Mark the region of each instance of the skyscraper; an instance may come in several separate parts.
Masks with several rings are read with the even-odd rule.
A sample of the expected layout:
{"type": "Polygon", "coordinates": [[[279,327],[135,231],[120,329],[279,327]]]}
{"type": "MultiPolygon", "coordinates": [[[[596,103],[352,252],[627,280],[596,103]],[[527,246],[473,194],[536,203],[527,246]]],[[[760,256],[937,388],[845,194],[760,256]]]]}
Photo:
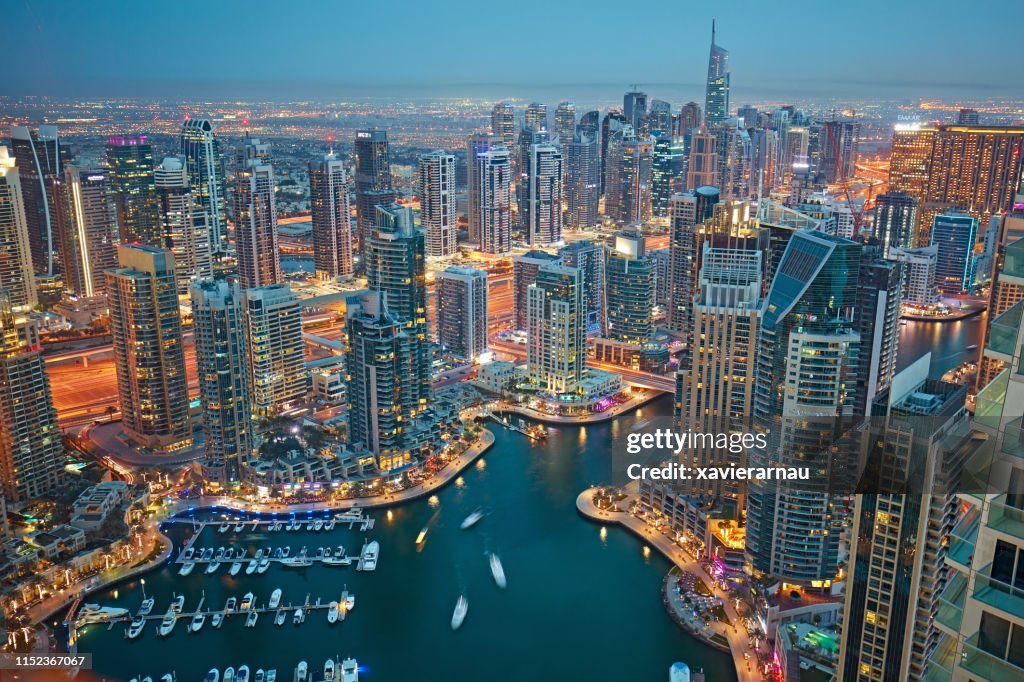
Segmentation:
{"type": "Polygon", "coordinates": [[[38,302],[23,194],[20,170],[16,167],[15,159],[8,156],[7,147],[0,147],[0,289],[5,290],[8,304],[16,311],[33,308],[38,302]]]}
{"type": "Polygon", "coordinates": [[[524,129],[531,132],[548,131],[547,108],[546,104],[534,102],[528,105],[525,111],[524,118],[524,129]]]}
{"type": "Polygon", "coordinates": [[[901,263],[881,258],[881,249],[877,244],[863,247],[858,280],[856,307],[854,314],[856,330],[860,337],[860,358],[852,408],[854,415],[871,415],[871,406],[877,395],[888,390],[896,371],[902,298],[902,288],[905,277],[905,266],[901,263]]]}
{"type": "Polygon", "coordinates": [[[544,245],[561,241],[562,225],[562,202],[563,194],[562,175],[563,157],[560,147],[549,144],[532,144],[529,148],[528,156],[529,164],[527,171],[524,206],[525,210],[524,223],[528,245],[544,245]]]}
{"type": "Polygon", "coordinates": [[[35,130],[22,126],[12,126],[10,130],[12,153],[19,168],[31,254],[35,272],[50,275],[54,274],[54,255],[58,249],[57,228],[53,214],[51,187],[53,181],[62,177],[64,167],[70,160],[70,153],[66,144],[60,141],[57,126],[44,125],[35,130]]]}
{"type": "Polygon", "coordinates": [[[918,210],[918,202],[916,198],[904,193],[893,192],[878,195],[875,200],[874,223],[873,230],[875,236],[882,245],[884,257],[889,258],[889,254],[892,248],[912,248],[916,242],[916,230],[918,210]]]}
{"type": "Polygon", "coordinates": [[[715,43],[715,24],[713,19],[710,52],[706,87],[705,110],[706,122],[709,127],[725,122],[729,115],[729,98],[730,76],[728,65],[729,52],[715,43]]]}
{"type": "Polygon", "coordinates": [[[669,200],[675,194],[684,190],[686,157],[683,137],[674,137],[667,133],[659,131],[654,134],[654,143],[652,149],[651,192],[652,215],[656,217],[667,217],[669,200]]]}
{"type": "Polygon", "coordinates": [[[317,278],[326,280],[352,275],[354,271],[351,216],[347,178],[343,162],[331,152],[309,163],[310,193],[314,263],[317,278]]]}
{"type": "Polygon", "coordinates": [[[940,304],[940,298],[936,284],[936,270],[938,247],[933,245],[928,247],[912,248],[890,248],[889,253],[889,258],[904,265],[904,277],[902,302],[909,307],[926,308],[940,304]]]}
{"type": "Polygon", "coordinates": [[[698,235],[697,227],[711,217],[719,199],[718,189],[704,186],[694,191],[672,196],[669,201],[670,239],[669,275],[669,302],[666,322],[669,329],[684,334],[689,334],[691,318],[692,299],[696,291],[699,257],[703,237],[698,235]]]}
{"type": "Polygon", "coordinates": [[[605,171],[605,214],[620,225],[628,225],[649,220],[651,216],[651,182],[653,143],[653,138],[648,136],[638,137],[630,126],[624,126],[621,130],[615,133],[609,143],[605,171]]]}
{"type": "Polygon", "coordinates": [[[586,352],[584,322],[585,306],[580,288],[578,271],[574,268],[553,264],[544,264],[538,269],[536,281],[527,289],[527,371],[529,378],[544,390],[553,394],[564,394],[581,381],[585,372],[586,352]]]}
{"type": "Polygon", "coordinates": [[[185,161],[189,179],[189,185],[199,207],[209,215],[210,235],[209,240],[213,254],[221,254],[227,251],[227,232],[226,206],[227,198],[224,182],[224,162],[220,145],[211,121],[207,119],[187,119],[183,124],[180,139],[180,152],[185,161]]]}
{"type": "Polygon", "coordinates": [[[975,126],[979,125],[979,112],[975,109],[965,108],[961,108],[958,113],[957,122],[958,125],[971,125],[975,126]]]}
{"type": "Polygon", "coordinates": [[[469,217],[470,231],[479,242],[480,250],[486,253],[501,254],[511,250],[511,203],[512,159],[508,148],[501,144],[487,144],[484,149],[474,143],[475,136],[470,142],[469,193],[470,213],[469,217]]]}
{"type": "Polygon", "coordinates": [[[124,241],[136,242],[159,247],[163,246],[153,162],[152,148],[146,136],[108,136],[106,147],[106,162],[111,184],[111,189],[115,199],[121,236],[124,241]]]}
{"type": "Polygon", "coordinates": [[[601,127],[600,111],[592,110],[581,115],[576,130],[578,134],[585,135],[595,140],[600,139],[601,127]]]}
{"type": "Polygon", "coordinates": [[[507,149],[511,150],[515,148],[516,138],[516,132],[514,108],[510,103],[504,102],[498,102],[493,106],[491,117],[491,132],[504,144],[507,149]]]}
{"type": "Polygon", "coordinates": [[[85,171],[73,166],[67,166],[60,180],[54,180],[53,192],[56,232],[59,242],[65,291],[74,295],[91,297],[105,292],[104,270],[116,267],[118,262],[117,245],[121,241],[118,228],[116,207],[110,188],[109,178],[105,171],[85,171]]]}
{"type": "Polygon", "coordinates": [[[468,234],[470,242],[480,243],[480,172],[481,156],[500,143],[499,137],[491,132],[476,132],[467,137],[466,154],[467,178],[467,212],[468,234]]]}
{"type": "Polygon", "coordinates": [[[441,150],[437,150],[420,156],[417,169],[418,177],[417,181],[421,208],[421,224],[425,232],[426,240],[426,255],[432,257],[445,257],[453,255],[456,251],[456,235],[455,156],[441,150]]]}
{"type": "Polygon", "coordinates": [[[938,247],[936,270],[936,284],[941,292],[951,295],[957,295],[968,291],[972,288],[974,267],[974,248],[977,238],[978,219],[966,214],[952,213],[935,217],[931,230],[931,244],[938,247]]]}
{"type": "Polygon", "coordinates": [[[575,104],[570,101],[561,101],[556,109],[554,116],[555,135],[556,135],[559,143],[564,149],[572,140],[575,134],[576,118],[576,109],[575,104]]]}
{"type": "MultiPolygon", "coordinates": [[[[645,240],[638,229],[625,229],[616,234],[614,248],[607,251],[605,267],[607,318],[603,337],[620,345],[640,347],[650,343],[653,332],[653,318],[655,278],[654,262],[647,256],[645,240]]],[[[617,362],[621,359],[606,357],[606,361],[617,362]]],[[[598,357],[602,358],[598,349],[598,357]]]]}
{"type": "Polygon", "coordinates": [[[364,248],[365,240],[375,225],[377,205],[387,205],[393,202],[397,196],[392,188],[389,149],[386,130],[371,129],[358,131],[354,143],[355,165],[355,183],[357,218],[357,236],[360,247],[364,248]]]}
{"type": "Polygon", "coordinates": [[[239,480],[242,461],[249,455],[254,444],[249,387],[249,373],[246,364],[246,330],[242,313],[242,293],[237,283],[224,280],[203,279],[192,283],[189,288],[192,310],[193,330],[203,424],[206,461],[203,466],[204,481],[215,480],[223,484],[239,480]]]}
{"type": "Polygon", "coordinates": [[[674,134],[680,137],[688,137],[692,131],[700,126],[703,120],[700,106],[695,102],[691,101],[681,107],[676,123],[674,134]]]}
{"type": "Polygon", "coordinates": [[[281,281],[280,254],[278,243],[276,201],[274,173],[266,147],[258,139],[248,138],[239,153],[239,166],[236,171],[233,198],[236,247],[240,285],[244,288],[251,288],[272,285],[281,281]]]}
{"type": "Polygon", "coordinates": [[[557,251],[562,264],[579,270],[580,283],[586,305],[586,330],[595,330],[602,335],[606,328],[606,277],[605,272],[606,250],[605,245],[589,240],[579,240],[571,243],[557,251]]]}
{"type": "Polygon", "coordinates": [[[0,496],[12,502],[20,502],[50,494],[58,488],[65,461],[64,446],[53,405],[49,381],[40,352],[41,347],[35,322],[24,313],[15,311],[5,290],[0,289],[0,496]]]}
{"type": "MultiPolygon", "coordinates": [[[[931,171],[932,149],[937,127],[916,123],[896,124],[893,132],[889,174],[889,192],[899,192],[918,199],[919,205],[924,201],[927,193],[931,171]]],[[[927,244],[919,239],[911,246],[922,246],[927,244]]]]}
{"type": "Polygon", "coordinates": [[[180,313],[178,303],[173,252],[145,245],[119,245],[117,251],[119,268],[106,270],[106,287],[111,317],[111,333],[123,427],[129,438],[138,446],[160,452],[170,452],[190,447],[193,441],[188,411],[189,402],[180,313]]]}
{"type": "MultiPolygon", "coordinates": [[[[986,343],[992,332],[992,322],[1024,298],[1024,281],[1005,268],[1007,260],[1021,259],[1020,253],[1024,252],[1024,214],[1017,212],[991,219],[997,222],[993,241],[992,274],[984,339],[986,343]]],[[[976,386],[979,391],[991,382],[1006,365],[1003,361],[986,355],[982,350],[980,359],[976,386]]]]}
{"type": "Polygon", "coordinates": [[[488,277],[485,271],[466,266],[452,266],[436,275],[438,340],[447,353],[471,361],[477,360],[488,346],[488,277]]]}
{"type": "Polygon", "coordinates": [[[624,94],[623,99],[623,113],[627,121],[632,127],[637,134],[641,134],[647,113],[648,99],[647,94],[639,91],[631,91],[624,94]]]}
{"type": "Polygon", "coordinates": [[[185,161],[177,157],[167,157],[155,168],[154,175],[160,221],[161,244],[173,252],[179,292],[185,293],[190,281],[212,277],[212,256],[210,244],[209,214],[198,205],[190,187],[185,161]]]}
{"type": "Polygon", "coordinates": [[[563,146],[566,156],[566,209],[565,219],[567,227],[575,229],[589,229],[600,223],[598,212],[600,199],[600,166],[599,149],[596,135],[580,130],[571,142],[563,146]]]}
{"type": "Polygon", "coordinates": [[[719,158],[717,142],[715,135],[702,131],[691,135],[690,150],[688,161],[686,186],[690,191],[705,186],[718,187],[720,182],[719,167],[719,158]]]}
{"type": "Polygon", "coordinates": [[[607,112],[602,120],[600,140],[601,148],[600,159],[601,195],[604,196],[605,192],[605,174],[604,170],[607,164],[607,157],[609,141],[613,135],[630,122],[621,112],[613,109],[607,112]]]}
{"type": "Polygon", "coordinates": [[[538,250],[533,250],[513,258],[513,328],[517,330],[526,330],[528,321],[528,309],[527,300],[529,288],[536,280],[540,267],[548,263],[558,262],[560,258],[546,252],[538,250]]]}
{"type": "Polygon", "coordinates": [[[246,365],[250,374],[249,379],[250,402],[253,415],[268,416],[304,399],[307,391],[307,376],[304,366],[304,347],[301,325],[301,304],[287,284],[274,284],[263,287],[244,289],[242,295],[244,330],[246,341],[246,365]]]}
{"type": "Polygon", "coordinates": [[[660,134],[666,136],[671,136],[673,129],[672,121],[671,104],[667,101],[655,99],[651,102],[650,109],[643,127],[648,134],[660,134]]]}
{"type": "Polygon", "coordinates": [[[860,133],[860,123],[855,121],[832,120],[821,122],[821,131],[819,135],[819,158],[817,170],[822,173],[826,182],[831,183],[853,177],[855,173],[855,167],[858,157],[858,149],[860,133]]]}

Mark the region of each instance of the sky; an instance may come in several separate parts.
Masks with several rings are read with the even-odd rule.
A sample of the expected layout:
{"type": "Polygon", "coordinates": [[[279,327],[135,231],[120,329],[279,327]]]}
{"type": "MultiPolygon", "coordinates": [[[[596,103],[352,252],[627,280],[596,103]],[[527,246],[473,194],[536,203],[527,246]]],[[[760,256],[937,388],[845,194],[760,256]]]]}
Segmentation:
{"type": "Polygon", "coordinates": [[[733,104],[774,97],[991,98],[1024,96],[1024,59],[1018,49],[1024,6],[1020,0],[858,0],[692,2],[688,0],[514,0],[507,2],[452,0],[202,0],[195,2],[156,0],[5,0],[0,29],[7,58],[0,95],[193,97],[342,98],[349,96],[527,96],[532,92],[622,91],[630,83],[670,100],[702,99],[712,18],[717,19],[718,43],[729,49],[733,104]]]}

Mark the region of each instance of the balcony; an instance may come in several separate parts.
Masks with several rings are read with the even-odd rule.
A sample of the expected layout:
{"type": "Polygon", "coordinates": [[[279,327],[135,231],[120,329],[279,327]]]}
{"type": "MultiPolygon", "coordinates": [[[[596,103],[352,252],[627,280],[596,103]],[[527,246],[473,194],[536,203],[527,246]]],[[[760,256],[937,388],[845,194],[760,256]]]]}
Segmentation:
{"type": "Polygon", "coordinates": [[[956,639],[945,635],[939,642],[929,659],[924,679],[927,682],[949,682],[952,678],[956,648],[956,639]]]}
{"type": "Polygon", "coordinates": [[[975,424],[994,434],[999,426],[999,421],[1002,415],[1010,373],[1009,369],[1005,369],[979,392],[976,399],[975,424]]]}
{"type": "Polygon", "coordinates": [[[1007,504],[1008,495],[1004,494],[993,499],[990,503],[990,507],[987,526],[995,530],[1012,536],[1018,539],[1024,540],[1024,510],[1007,504]]]}
{"type": "Polygon", "coordinates": [[[1024,459],[1024,417],[1019,417],[1006,425],[1004,429],[1001,448],[1002,452],[1024,459]]]}
{"type": "Polygon", "coordinates": [[[1000,279],[1020,285],[1024,285],[1024,237],[1008,245],[1005,249],[1003,268],[1000,272],[1000,279]]]}
{"type": "Polygon", "coordinates": [[[965,601],[968,581],[964,574],[957,571],[952,579],[943,591],[939,598],[939,606],[934,620],[938,626],[949,634],[955,636],[959,633],[962,617],[963,608],[965,601]]]}
{"type": "Polygon", "coordinates": [[[975,674],[989,682],[1020,682],[1024,677],[1024,669],[977,647],[978,636],[977,632],[965,641],[960,665],[963,669],[975,674]]]}
{"type": "Polygon", "coordinates": [[[1015,587],[991,576],[992,563],[976,572],[973,596],[974,599],[1013,617],[1024,619],[1024,588],[1015,587]]]}
{"type": "Polygon", "coordinates": [[[990,327],[990,333],[985,348],[985,354],[990,357],[1007,362],[1011,361],[1017,346],[1017,341],[1022,315],[1024,311],[1024,301],[1020,301],[993,320],[990,327]]]}
{"type": "Polygon", "coordinates": [[[977,538],[981,514],[977,508],[972,508],[957,525],[951,533],[949,547],[946,557],[947,562],[967,573],[970,569],[977,538]]]}

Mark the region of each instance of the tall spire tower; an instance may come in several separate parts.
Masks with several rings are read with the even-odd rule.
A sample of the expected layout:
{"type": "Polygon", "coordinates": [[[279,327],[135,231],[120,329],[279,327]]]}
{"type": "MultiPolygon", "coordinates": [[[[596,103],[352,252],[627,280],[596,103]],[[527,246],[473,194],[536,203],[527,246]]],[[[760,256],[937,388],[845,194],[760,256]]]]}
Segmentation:
{"type": "Polygon", "coordinates": [[[729,106],[729,86],[730,76],[728,68],[728,51],[717,45],[715,23],[713,19],[712,26],[712,34],[707,77],[705,111],[707,125],[712,126],[723,122],[728,118],[729,106]]]}

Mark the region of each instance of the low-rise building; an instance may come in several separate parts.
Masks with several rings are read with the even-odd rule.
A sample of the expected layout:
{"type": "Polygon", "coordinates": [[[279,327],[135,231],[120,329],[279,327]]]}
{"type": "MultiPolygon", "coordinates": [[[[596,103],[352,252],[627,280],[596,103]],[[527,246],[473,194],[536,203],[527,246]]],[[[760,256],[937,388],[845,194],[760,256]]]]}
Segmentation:
{"type": "Polygon", "coordinates": [[[131,497],[133,488],[123,481],[105,481],[91,487],[82,492],[74,503],[70,524],[85,531],[97,529],[104,523],[112,512],[119,512],[123,503],[131,497]]]}

